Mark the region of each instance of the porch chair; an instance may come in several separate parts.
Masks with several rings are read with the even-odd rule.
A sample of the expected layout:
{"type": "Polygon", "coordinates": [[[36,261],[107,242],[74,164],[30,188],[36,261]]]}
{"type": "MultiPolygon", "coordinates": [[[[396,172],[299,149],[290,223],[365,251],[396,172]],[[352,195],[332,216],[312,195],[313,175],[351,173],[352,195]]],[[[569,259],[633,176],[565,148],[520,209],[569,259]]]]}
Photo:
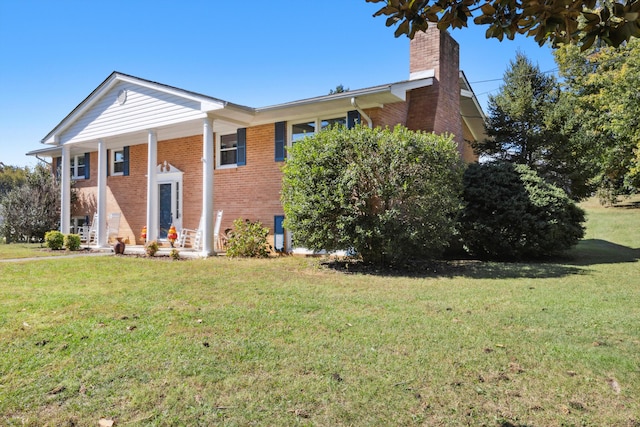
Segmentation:
{"type": "Polygon", "coordinates": [[[83,226],[79,228],[78,233],[80,237],[81,242],[90,245],[97,243],[97,212],[93,216],[93,220],[89,226],[83,226]]]}
{"type": "Polygon", "coordinates": [[[198,229],[192,229],[184,228],[180,227],[179,235],[175,245],[182,248],[189,247],[198,250],[201,242],[200,236],[202,227],[202,223],[203,219],[201,217],[200,223],[198,229]]]}
{"type": "MultiPolygon", "coordinates": [[[[176,243],[178,247],[190,247],[196,250],[202,250],[202,231],[204,218],[201,217],[198,229],[194,229],[182,228],[179,233],[178,239],[176,243]]],[[[214,226],[214,251],[222,249],[219,240],[219,233],[223,211],[219,210],[216,216],[216,220],[214,226]]]]}

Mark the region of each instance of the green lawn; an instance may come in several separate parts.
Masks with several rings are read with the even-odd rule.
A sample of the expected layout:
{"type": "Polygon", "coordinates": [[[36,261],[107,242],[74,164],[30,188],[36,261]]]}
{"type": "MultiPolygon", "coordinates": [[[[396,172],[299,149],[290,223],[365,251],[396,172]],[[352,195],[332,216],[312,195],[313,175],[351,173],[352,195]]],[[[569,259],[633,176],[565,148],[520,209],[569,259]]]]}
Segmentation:
{"type": "Polygon", "coordinates": [[[352,274],[329,269],[322,260],[290,257],[266,260],[231,260],[220,258],[176,262],[116,256],[44,259],[0,264],[0,425],[96,426],[102,417],[123,425],[331,425],[639,426],[640,418],[640,208],[604,208],[587,203],[589,224],[585,241],[559,261],[542,263],[490,263],[468,262],[439,264],[410,275],[352,274]]]}
{"type": "Polygon", "coordinates": [[[5,244],[0,241],[0,260],[6,259],[35,258],[53,256],[58,256],[70,254],[70,252],[60,251],[52,251],[46,248],[41,244],[33,244],[19,243],[5,244]]]}

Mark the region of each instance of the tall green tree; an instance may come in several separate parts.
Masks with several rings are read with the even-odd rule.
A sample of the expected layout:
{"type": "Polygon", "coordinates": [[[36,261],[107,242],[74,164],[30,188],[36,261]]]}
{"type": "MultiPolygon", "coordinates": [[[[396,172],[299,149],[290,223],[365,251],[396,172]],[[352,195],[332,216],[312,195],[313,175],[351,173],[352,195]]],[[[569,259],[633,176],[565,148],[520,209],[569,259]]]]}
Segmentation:
{"type": "Polygon", "coordinates": [[[474,143],[474,148],[478,154],[494,159],[528,166],[549,182],[563,189],[574,199],[580,199],[590,194],[592,190],[590,181],[595,172],[588,162],[589,157],[587,147],[582,139],[568,137],[570,110],[565,100],[561,95],[559,86],[554,77],[545,74],[522,53],[518,52],[504,75],[504,82],[497,95],[489,97],[488,116],[486,127],[488,139],[474,143]]]}
{"type": "Polygon", "coordinates": [[[4,221],[0,228],[0,232],[5,238],[7,243],[21,241],[42,240],[46,232],[59,227],[60,213],[60,185],[47,167],[39,164],[33,170],[29,172],[26,181],[21,185],[11,190],[3,199],[0,205],[0,214],[4,221]]]}
{"type": "Polygon", "coordinates": [[[555,45],[559,43],[571,43],[580,45],[583,50],[588,48],[596,41],[616,47],[633,37],[640,37],[640,0],[599,1],[595,0],[548,0],[544,1],[532,0],[524,2],[516,0],[426,0],[422,1],[408,0],[365,0],[371,3],[382,3],[384,6],[376,12],[373,16],[387,16],[386,26],[396,26],[395,36],[406,35],[412,39],[417,31],[423,31],[431,25],[436,25],[441,30],[466,27],[470,17],[475,24],[487,25],[486,37],[502,40],[506,37],[511,40],[518,34],[533,37],[541,45],[548,41],[555,45]]]}
{"type": "Polygon", "coordinates": [[[14,166],[5,165],[0,161],[0,202],[4,196],[13,189],[20,186],[26,181],[29,172],[27,167],[22,168],[14,166]]]}
{"type": "Polygon", "coordinates": [[[615,202],[619,196],[638,193],[640,185],[640,39],[634,39],[616,49],[608,47],[594,48],[582,53],[577,47],[566,46],[559,49],[554,53],[561,74],[567,104],[571,106],[570,114],[576,124],[575,134],[588,141],[595,148],[592,152],[593,161],[598,170],[595,181],[602,202],[615,202]]]}

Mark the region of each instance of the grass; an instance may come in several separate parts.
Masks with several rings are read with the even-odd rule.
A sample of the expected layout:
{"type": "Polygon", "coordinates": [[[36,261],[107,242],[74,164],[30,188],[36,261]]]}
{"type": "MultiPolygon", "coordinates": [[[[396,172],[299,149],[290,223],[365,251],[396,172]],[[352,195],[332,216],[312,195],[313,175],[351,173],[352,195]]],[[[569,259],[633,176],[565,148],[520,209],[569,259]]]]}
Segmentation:
{"type": "Polygon", "coordinates": [[[71,253],[64,250],[56,251],[52,251],[46,248],[43,244],[35,243],[19,243],[5,244],[0,242],[0,260],[7,259],[32,258],[67,255],[71,253]]]}
{"type": "Polygon", "coordinates": [[[122,257],[61,258],[0,264],[0,425],[96,425],[100,418],[114,419],[117,425],[316,425],[640,426],[640,210],[629,208],[604,208],[589,204],[587,238],[564,258],[547,263],[439,263],[414,275],[353,274],[328,268],[321,260],[294,257],[265,260],[230,260],[222,258],[174,262],[122,257]]]}

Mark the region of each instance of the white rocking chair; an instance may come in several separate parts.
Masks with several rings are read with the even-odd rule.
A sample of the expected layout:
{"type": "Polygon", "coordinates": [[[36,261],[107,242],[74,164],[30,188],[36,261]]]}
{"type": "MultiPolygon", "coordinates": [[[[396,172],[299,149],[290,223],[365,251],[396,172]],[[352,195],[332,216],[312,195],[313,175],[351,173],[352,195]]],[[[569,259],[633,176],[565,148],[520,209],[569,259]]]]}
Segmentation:
{"type": "MultiPolygon", "coordinates": [[[[196,250],[202,250],[202,234],[204,217],[201,217],[198,229],[194,229],[182,228],[179,233],[178,239],[176,243],[178,247],[190,247],[196,250]]],[[[219,233],[223,211],[219,210],[216,216],[216,221],[214,227],[214,250],[220,250],[219,239],[219,233]]]]}

